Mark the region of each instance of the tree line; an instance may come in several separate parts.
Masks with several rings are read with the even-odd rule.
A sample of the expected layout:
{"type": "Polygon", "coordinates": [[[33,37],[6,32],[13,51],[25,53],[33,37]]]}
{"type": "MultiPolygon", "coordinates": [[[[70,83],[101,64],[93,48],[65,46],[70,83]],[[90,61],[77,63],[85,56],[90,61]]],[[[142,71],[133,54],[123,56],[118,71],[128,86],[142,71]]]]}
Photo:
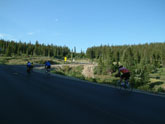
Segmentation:
{"type": "Polygon", "coordinates": [[[35,44],[29,43],[18,42],[12,41],[6,41],[2,39],[0,41],[0,48],[1,54],[5,55],[6,56],[15,56],[13,55],[19,56],[23,55],[30,56],[44,56],[55,57],[59,57],[70,56],[70,49],[68,47],[64,46],[63,47],[61,46],[52,45],[51,43],[51,45],[39,44],[37,40],[35,44]]]}
{"type": "Polygon", "coordinates": [[[46,56],[60,58],[66,57],[71,58],[85,58],[85,53],[82,51],[79,53],[76,52],[76,48],[75,46],[73,51],[73,49],[71,50],[66,46],[59,46],[51,44],[52,45],[39,44],[39,43],[37,40],[33,45],[30,41],[29,43],[23,42],[8,41],[6,40],[0,39],[0,54],[8,57],[9,56],[23,56],[21,55],[28,56],[46,56]]]}

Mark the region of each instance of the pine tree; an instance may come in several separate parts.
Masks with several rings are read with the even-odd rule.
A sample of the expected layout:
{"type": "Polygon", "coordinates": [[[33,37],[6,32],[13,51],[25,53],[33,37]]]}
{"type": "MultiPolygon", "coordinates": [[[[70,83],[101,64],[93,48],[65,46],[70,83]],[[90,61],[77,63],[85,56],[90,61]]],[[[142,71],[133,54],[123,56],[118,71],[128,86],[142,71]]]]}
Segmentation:
{"type": "Polygon", "coordinates": [[[12,51],[11,48],[10,44],[7,48],[6,52],[6,56],[11,56],[12,51]]]}
{"type": "Polygon", "coordinates": [[[140,81],[141,85],[142,85],[146,84],[150,82],[149,74],[148,70],[147,65],[143,65],[143,67],[141,69],[140,77],[140,81]]]}
{"type": "MultiPolygon", "coordinates": [[[[161,61],[162,65],[165,67],[165,48],[164,49],[162,49],[161,53],[162,51],[161,56],[162,54],[161,61]]],[[[165,47],[165,44],[164,46],[165,47]]]]}

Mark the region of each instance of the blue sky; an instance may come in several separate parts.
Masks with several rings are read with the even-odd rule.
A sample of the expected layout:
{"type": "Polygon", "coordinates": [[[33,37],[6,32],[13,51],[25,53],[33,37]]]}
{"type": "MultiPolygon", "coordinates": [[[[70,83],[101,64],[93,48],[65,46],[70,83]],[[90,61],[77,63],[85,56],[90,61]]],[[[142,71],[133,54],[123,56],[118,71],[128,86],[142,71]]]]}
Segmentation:
{"type": "Polygon", "coordinates": [[[135,44],[141,43],[160,42],[165,42],[165,0],[0,0],[0,39],[12,40],[19,41],[27,42],[31,41],[33,44],[37,39],[41,43],[47,44],[51,44],[64,46],[65,45],[72,49],[75,45],[79,53],[81,49],[84,51],[89,47],[93,46],[104,45],[112,45],[135,44]]]}

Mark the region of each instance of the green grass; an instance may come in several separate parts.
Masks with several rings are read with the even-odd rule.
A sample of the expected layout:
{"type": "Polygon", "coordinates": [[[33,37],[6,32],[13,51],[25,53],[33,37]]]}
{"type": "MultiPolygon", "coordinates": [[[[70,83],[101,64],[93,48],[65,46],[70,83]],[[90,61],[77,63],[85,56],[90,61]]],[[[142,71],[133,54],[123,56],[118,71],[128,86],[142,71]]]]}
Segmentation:
{"type": "Polygon", "coordinates": [[[150,82],[151,80],[150,84],[149,84],[152,89],[153,90],[157,92],[165,92],[165,67],[161,68],[160,67],[156,73],[154,73],[150,74],[150,82]]]}
{"type": "Polygon", "coordinates": [[[0,64],[6,64],[8,60],[4,58],[0,57],[0,64]]]}

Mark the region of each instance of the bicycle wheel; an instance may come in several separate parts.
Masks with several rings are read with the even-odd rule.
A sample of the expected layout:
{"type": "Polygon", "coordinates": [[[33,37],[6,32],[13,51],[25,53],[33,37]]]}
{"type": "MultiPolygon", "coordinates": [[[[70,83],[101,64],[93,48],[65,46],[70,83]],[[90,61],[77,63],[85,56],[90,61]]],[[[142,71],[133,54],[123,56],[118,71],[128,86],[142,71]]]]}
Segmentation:
{"type": "Polygon", "coordinates": [[[48,78],[50,77],[50,71],[51,70],[47,69],[45,71],[45,77],[48,78]]]}
{"type": "Polygon", "coordinates": [[[31,71],[29,67],[27,68],[27,72],[29,75],[31,71]]]}
{"type": "Polygon", "coordinates": [[[123,81],[121,84],[120,80],[116,82],[116,88],[120,91],[124,89],[125,89],[123,82],[124,83],[123,81]]]}
{"type": "Polygon", "coordinates": [[[133,88],[131,84],[129,83],[131,82],[127,82],[126,85],[126,89],[127,91],[132,92],[133,88]]]}

